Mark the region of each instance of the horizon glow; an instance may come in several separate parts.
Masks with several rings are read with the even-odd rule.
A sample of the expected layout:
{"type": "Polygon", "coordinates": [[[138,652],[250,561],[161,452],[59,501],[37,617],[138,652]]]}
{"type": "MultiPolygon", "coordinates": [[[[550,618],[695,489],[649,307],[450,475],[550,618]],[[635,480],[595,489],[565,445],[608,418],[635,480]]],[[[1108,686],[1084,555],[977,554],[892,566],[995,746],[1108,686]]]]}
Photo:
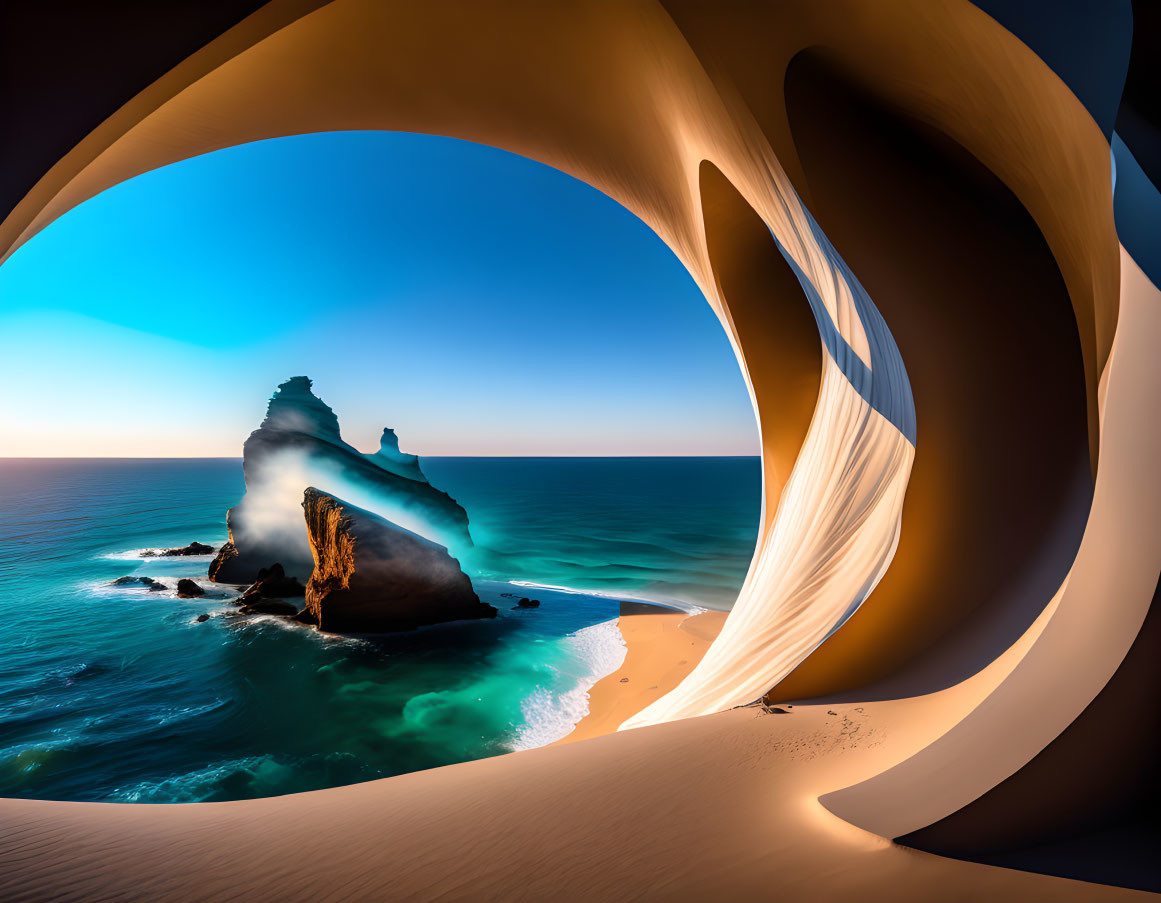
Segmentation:
{"type": "Polygon", "coordinates": [[[557,170],[507,152],[453,139],[387,132],[344,132],[273,139],[216,152],[144,174],[94,197],[46,228],[0,266],[0,333],[3,337],[0,457],[240,457],[242,440],[259,425],[276,385],[294,374],[311,376],[316,393],[336,411],[348,443],[372,451],[384,426],[395,428],[404,450],[426,456],[607,456],[758,455],[758,432],[748,393],[724,330],[682,264],[647,226],[604,194],[557,170]]]}

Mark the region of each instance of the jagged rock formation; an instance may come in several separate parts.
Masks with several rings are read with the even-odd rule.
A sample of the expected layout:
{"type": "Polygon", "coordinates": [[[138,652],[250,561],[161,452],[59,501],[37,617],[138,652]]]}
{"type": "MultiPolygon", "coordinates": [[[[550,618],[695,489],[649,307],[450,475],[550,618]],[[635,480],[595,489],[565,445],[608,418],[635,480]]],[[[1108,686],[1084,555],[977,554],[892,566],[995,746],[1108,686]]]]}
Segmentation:
{"type": "Polygon", "coordinates": [[[256,581],[240,596],[234,602],[243,614],[267,614],[292,617],[299,613],[299,605],[287,601],[287,597],[302,597],[305,593],[305,588],[296,578],[287,576],[280,564],[276,563],[269,568],[265,568],[259,571],[256,581]]]}
{"type": "Polygon", "coordinates": [[[300,507],[303,491],[310,485],[323,485],[408,530],[429,537],[461,556],[473,549],[466,512],[451,497],[429,485],[416,457],[400,451],[395,432],[385,428],[378,453],[364,454],[342,440],[335,412],[311,391],[311,379],[298,375],[281,384],[269,403],[265,420],[243,445],[246,497],[227,512],[228,540],[209,567],[209,577],[216,582],[249,584],[255,581],[259,570],[280,562],[288,576],[307,581],[315,565],[300,507]]]}
{"type": "Polygon", "coordinates": [[[444,547],[367,511],[311,487],[305,490],[302,505],[316,565],[306,589],[306,608],[301,619],[318,625],[321,629],[342,632],[394,632],[447,621],[496,617],[496,608],[480,602],[467,575],[444,547]]]}
{"type": "Polygon", "coordinates": [[[418,456],[405,453],[400,451],[398,438],[393,429],[385,428],[381,437],[379,452],[374,455],[368,456],[372,461],[385,469],[405,478],[427,483],[426,478],[420,467],[418,456]]]}
{"type": "Polygon", "coordinates": [[[242,595],[238,601],[245,605],[251,605],[260,599],[282,599],[288,597],[297,597],[305,595],[305,587],[296,578],[287,576],[281,564],[276,563],[269,568],[265,568],[259,571],[256,580],[242,595]]]}

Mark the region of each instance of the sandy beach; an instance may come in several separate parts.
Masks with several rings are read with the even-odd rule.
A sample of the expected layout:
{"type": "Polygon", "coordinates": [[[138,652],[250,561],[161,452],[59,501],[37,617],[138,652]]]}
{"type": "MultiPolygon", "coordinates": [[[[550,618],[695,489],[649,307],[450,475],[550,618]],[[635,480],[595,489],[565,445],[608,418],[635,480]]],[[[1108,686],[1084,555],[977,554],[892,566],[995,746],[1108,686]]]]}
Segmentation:
{"type": "Polygon", "coordinates": [[[590,690],[589,712],[569,735],[557,743],[570,743],[613,732],[628,718],[678,685],[701,659],[726,620],[726,613],[713,611],[692,614],[642,602],[621,602],[618,626],[627,648],[625,660],[620,668],[598,681],[590,690]]]}

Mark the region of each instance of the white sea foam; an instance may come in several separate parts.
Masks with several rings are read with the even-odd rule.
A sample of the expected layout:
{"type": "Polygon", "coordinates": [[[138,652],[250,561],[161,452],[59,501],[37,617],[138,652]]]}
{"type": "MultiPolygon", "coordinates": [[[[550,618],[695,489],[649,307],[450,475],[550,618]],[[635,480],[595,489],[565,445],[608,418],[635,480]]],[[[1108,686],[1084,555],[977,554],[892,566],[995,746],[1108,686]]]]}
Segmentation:
{"type": "Polygon", "coordinates": [[[153,547],[110,552],[96,557],[102,560],[135,561],[171,561],[176,560],[197,563],[207,563],[213,560],[216,553],[210,553],[201,555],[170,556],[159,554],[167,549],[163,547],[153,547]]]}
{"type": "Polygon", "coordinates": [[[144,558],[146,552],[153,551],[152,549],[143,548],[141,549],[133,549],[107,553],[97,557],[106,560],[118,560],[122,561],[135,560],[140,560],[144,558]]]}
{"type": "Polygon", "coordinates": [[[566,736],[589,711],[589,692],[598,680],[616,671],[624,661],[627,649],[615,619],[578,630],[561,641],[569,655],[571,673],[575,667],[575,685],[569,689],[555,691],[540,687],[522,702],[521,707],[525,722],[510,746],[515,750],[531,749],[549,744],[566,736]]]}
{"type": "Polygon", "coordinates": [[[200,801],[217,786],[221,780],[237,772],[243,772],[252,775],[262,767],[268,757],[255,756],[222,761],[188,773],[154,781],[145,781],[113,790],[107,797],[108,801],[127,803],[188,803],[200,801]]]}

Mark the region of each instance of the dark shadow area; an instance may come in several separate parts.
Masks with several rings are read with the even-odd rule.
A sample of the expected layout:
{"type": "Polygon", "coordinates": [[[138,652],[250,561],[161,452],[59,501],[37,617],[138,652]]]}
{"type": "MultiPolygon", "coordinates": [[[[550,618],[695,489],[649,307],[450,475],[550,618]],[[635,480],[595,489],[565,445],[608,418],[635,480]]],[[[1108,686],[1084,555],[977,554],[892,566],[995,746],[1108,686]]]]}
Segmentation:
{"type": "Polygon", "coordinates": [[[1128,64],[1134,26],[1134,4],[1127,0],[972,0],[973,4],[985,12],[1017,37],[1040,57],[1060,78],[1084,105],[1108,139],[1112,132],[1128,64]]]}
{"type": "MultiPolygon", "coordinates": [[[[784,485],[805,438],[817,400],[821,378],[822,350],[818,329],[808,301],[797,278],[761,218],[713,164],[703,160],[700,169],[700,185],[707,244],[714,275],[740,343],[759,410],[777,411],[775,422],[760,422],[765,479],[768,493],[784,485]]],[[[768,505],[765,514],[767,524],[773,517],[776,506],[768,505]]]]}
{"type": "Polygon", "coordinates": [[[1030,215],[1003,184],[960,146],[866,94],[818,51],[807,50],[792,59],[785,81],[788,115],[808,184],[797,188],[813,199],[812,213],[868,291],[898,343],[914,392],[919,437],[896,558],[872,597],[838,632],[776,689],[780,699],[856,695],[862,700],[933,691],[973,674],[1010,646],[1050,601],[1075,557],[1092,499],[1081,345],[1070,300],[1052,253],[1030,215]]]}
{"type": "Polygon", "coordinates": [[[0,145],[0,207],[8,212],[54,163],[133,96],[264,4],[264,0],[171,0],[165,3],[123,0],[113,3],[94,3],[83,0],[39,0],[35,3],[0,3],[0,107],[4,112],[6,139],[0,145]]]}
{"type": "Polygon", "coordinates": [[[1116,120],[1116,131],[1127,145],[1150,180],[1156,185],[1161,185],[1161,63],[1161,5],[1154,0],[1133,0],[1133,29],[1131,54],[1123,93],[1116,120]]]}
{"type": "Polygon", "coordinates": [[[1155,759],[1161,739],[1161,590],[1157,592],[1138,638],[1115,675],[1080,717],[1025,767],[969,805],[930,826],[897,839],[899,843],[929,852],[983,863],[1102,883],[1161,892],[1161,824],[1158,820],[1161,790],[1155,759]]]}

